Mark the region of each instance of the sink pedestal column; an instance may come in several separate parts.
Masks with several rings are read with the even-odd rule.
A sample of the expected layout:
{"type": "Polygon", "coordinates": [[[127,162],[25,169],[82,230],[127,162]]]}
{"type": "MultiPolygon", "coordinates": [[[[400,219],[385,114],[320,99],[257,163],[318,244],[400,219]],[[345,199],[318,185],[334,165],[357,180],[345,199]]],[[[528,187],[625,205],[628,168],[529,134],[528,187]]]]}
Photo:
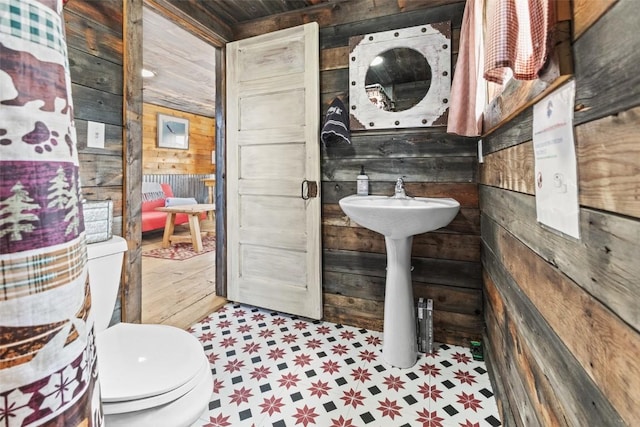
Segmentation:
{"type": "Polygon", "coordinates": [[[387,257],[387,266],[385,294],[382,356],[384,361],[395,367],[408,368],[414,365],[417,360],[417,349],[415,315],[411,275],[411,251],[413,236],[407,238],[393,239],[385,237],[387,257]]]}

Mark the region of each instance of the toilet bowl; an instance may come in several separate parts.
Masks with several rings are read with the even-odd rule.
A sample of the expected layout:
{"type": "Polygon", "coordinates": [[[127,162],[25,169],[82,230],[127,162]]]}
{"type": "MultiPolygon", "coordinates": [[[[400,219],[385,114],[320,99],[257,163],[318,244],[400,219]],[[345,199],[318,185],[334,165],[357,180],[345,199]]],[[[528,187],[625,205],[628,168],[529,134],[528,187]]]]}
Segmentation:
{"type": "Polygon", "coordinates": [[[197,339],[185,331],[171,326],[121,323],[108,327],[115,304],[119,286],[123,256],[127,248],[126,241],[117,235],[106,241],[87,245],[88,263],[97,352],[102,404],[106,427],[179,427],[192,425],[207,409],[212,391],[213,381],[208,360],[201,345],[197,339]]]}

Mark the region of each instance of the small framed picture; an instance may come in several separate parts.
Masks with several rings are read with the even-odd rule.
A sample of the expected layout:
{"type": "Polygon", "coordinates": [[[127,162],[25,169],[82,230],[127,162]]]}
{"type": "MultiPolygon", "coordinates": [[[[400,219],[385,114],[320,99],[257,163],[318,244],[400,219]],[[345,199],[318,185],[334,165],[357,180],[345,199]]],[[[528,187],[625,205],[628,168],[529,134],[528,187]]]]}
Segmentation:
{"type": "Polygon", "coordinates": [[[158,148],[189,149],[189,144],[188,138],[189,136],[189,120],[187,119],[175,117],[163,114],[157,114],[157,128],[158,148]]]}

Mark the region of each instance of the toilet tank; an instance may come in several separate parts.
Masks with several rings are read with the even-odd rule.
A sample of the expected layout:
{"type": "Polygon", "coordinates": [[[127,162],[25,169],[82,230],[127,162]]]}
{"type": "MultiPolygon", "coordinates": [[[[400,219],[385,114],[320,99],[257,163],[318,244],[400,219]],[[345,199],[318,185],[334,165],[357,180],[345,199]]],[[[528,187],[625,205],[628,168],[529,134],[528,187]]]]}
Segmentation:
{"type": "Polygon", "coordinates": [[[95,320],[95,333],[97,334],[107,328],[111,319],[116,302],[120,283],[124,253],[128,248],[126,240],[119,236],[114,236],[110,239],[102,242],[87,244],[88,267],[91,295],[91,308],[93,316],[95,320]]]}

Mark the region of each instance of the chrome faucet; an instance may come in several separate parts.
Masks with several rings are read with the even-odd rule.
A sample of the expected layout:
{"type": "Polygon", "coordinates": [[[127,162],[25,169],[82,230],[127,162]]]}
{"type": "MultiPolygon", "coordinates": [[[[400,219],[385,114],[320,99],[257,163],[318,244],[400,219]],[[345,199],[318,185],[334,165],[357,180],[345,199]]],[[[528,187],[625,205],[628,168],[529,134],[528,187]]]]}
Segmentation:
{"type": "Polygon", "coordinates": [[[395,191],[394,198],[405,198],[407,197],[405,192],[404,185],[404,181],[402,177],[398,177],[395,186],[395,191]]]}

